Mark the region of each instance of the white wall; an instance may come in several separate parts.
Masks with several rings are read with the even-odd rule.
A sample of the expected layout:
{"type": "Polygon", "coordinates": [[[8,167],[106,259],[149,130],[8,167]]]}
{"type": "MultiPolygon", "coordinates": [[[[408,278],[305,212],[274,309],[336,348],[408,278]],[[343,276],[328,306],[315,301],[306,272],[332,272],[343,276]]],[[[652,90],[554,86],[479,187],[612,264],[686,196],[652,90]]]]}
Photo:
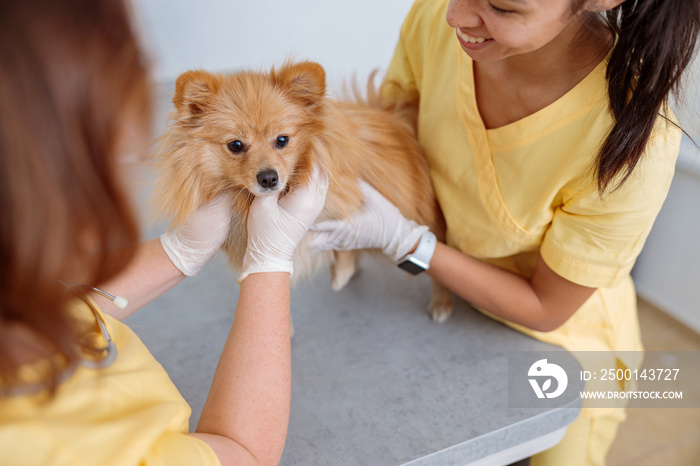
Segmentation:
{"type": "Polygon", "coordinates": [[[192,68],[202,68],[212,71],[221,71],[244,68],[267,68],[280,63],[293,53],[298,58],[319,61],[326,69],[330,83],[339,83],[356,75],[363,80],[375,67],[385,70],[392,56],[402,22],[411,5],[412,0],[219,0],[133,0],[142,28],[144,40],[152,55],[156,80],[161,83],[172,83],[180,73],[192,68]]]}
{"type": "MultiPolygon", "coordinates": [[[[700,151],[688,138],[684,136],[674,179],[666,201],[632,273],[639,295],[656,305],[681,322],[700,333],[700,151]]],[[[700,60],[697,56],[684,78],[683,102],[674,107],[681,127],[700,145],[700,90],[698,86],[700,74],[700,60]]]]}
{"type": "Polygon", "coordinates": [[[648,239],[643,252],[637,262],[633,275],[639,294],[694,330],[700,332],[700,180],[700,176],[679,166],[666,202],[648,239]]]}

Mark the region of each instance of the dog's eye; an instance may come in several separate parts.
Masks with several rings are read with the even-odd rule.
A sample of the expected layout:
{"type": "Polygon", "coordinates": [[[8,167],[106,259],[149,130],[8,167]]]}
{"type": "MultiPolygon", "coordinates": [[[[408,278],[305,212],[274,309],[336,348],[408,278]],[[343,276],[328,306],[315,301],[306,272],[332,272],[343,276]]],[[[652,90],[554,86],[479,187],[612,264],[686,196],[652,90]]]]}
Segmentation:
{"type": "Polygon", "coordinates": [[[289,137],[287,136],[280,136],[276,138],[276,142],[275,143],[278,148],[282,148],[286,146],[287,145],[289,141],[289,137]]]}
{"type": "Polygon", "coordinates": [[[241,152],[244,148],[244,144],[239,140],[235,140],[228,143],[227,146],[230,151],[236,153],[241,152]]]}

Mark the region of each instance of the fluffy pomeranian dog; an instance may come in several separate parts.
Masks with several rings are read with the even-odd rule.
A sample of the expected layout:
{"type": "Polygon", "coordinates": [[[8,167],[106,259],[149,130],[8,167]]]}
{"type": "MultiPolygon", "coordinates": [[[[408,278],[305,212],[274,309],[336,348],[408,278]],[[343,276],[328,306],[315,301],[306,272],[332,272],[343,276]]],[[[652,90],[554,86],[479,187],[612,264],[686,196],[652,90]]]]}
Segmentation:
{"type": "MultiPolygon", "coordinates": [[[[386,102],[370,83],[366,100],[356,93],[355,99],[337,100],[326,97],[325,70],[314,62],[289,62],[269,73],[246,71],[229,74],[215,74],[199,70],[185,72],[177,78],[173,100],[175,107],[156,154],[159,175],[152,200],[161,214],[172,219],[171,228],[176,228],[199,206],[227,190],[235,198],[229,235],[223,247],[233,267],[240,270],[247,243],[246,225],[248,210],[254,196],[280,196],[308,182],[313,162],[324,168],[329,175],[329,191],[319,220],[347,218],[362,207],[363,198],[357,179],[365,180],[399,208],[405,216],[427,226],[442,240],[445,235],[445,224],[434,194],[425,157],[418,144],[415,129],[416,105],[386,102]]],[[[356,272],[358,251],[321,252],[312,250],[304,239],[294,254],[295,279],[307,276],[323,264],[331,263],[331,283],[334,290],[342,289],[356,272]]],[[[452,308],[451,293],[433,281],[433,293],[428,312],[434,320],[442,321],[450,315],[452,308]]]]}

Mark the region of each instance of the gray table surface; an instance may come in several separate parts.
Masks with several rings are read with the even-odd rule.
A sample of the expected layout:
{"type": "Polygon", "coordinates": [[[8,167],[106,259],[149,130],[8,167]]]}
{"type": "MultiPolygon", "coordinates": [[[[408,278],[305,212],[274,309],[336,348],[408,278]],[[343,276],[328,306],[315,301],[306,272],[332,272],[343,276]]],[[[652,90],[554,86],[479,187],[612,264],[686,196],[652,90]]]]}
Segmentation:
{"type": "MultiPolygon", "coordinates": [[[[509,351],[549,350],[555,348],[525,336],[477,312],[459,299],[453,316],[443,324],[432,323],[425,311],[430,294],[430,282],[427,276],[412,277],[383,260],[365,256],[359,274],[340,292],[331,291],[327,273],[321,272],[315,279],[297,285],[292,294],[292,313],[296,329],[292,344],[293,393],[288,438],[281,465],[392,465],[417,460],[417,464],[465,464],[564,427],[578,415],[578,408],[534,409],[508,409],[507,376],[509,351]]],[[[239,289],[224,257],[217,256],[197,277],[191,277],[126,321],[136,331],[169,374],[193,409],[191,427],[195,427],[223,344],[232,322],[239,289]]]]}

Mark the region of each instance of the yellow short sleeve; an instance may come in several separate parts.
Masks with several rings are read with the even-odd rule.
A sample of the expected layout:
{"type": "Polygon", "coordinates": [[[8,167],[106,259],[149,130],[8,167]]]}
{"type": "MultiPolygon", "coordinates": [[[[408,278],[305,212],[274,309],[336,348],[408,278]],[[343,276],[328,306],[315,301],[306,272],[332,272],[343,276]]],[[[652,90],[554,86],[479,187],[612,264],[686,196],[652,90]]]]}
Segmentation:
{"type": "Polygon", "coordinates": [[[178,432],[165,432],[153,445],[151,450],[144,459],[141,464],[144,466],[166,466],[178,464],[185,465],[219,465],[220,461],[210,446],[200,439],[193,436],[178,432]]]}
{"type": "Polygon", "coordinates": [[[415,81],[415,75],[406,52],[405,37],[405,30],[415,7],[415,3],[402,27],[399,39],[396,45],[394,53],[382,85],[382,93],[384,97],[393,100],[401,100],[403,93],[417,91],[418,87],[415,81]]]}
{"type": "MultiPolygon", "coordinates": [[[[107,329],[118,350],[117,357],[111,365],[100,369],[78,366],[65,374],[65,378],[51,398],[45,391],[32,392],[30,384],[26,394],[0,397],[0,465],[60,465],[81,466],[104,465],[220,465],[215,452],[202,440],[186,434],[191,410],[160,364],[156,361],[135,333],[124,324],[106,315],[99,314],[106,324],[107,329]]],[[[94,313],[81,301],[76,301],[71,309],[79,319],[95,319],[94,313]]],[[[32,373],[30,365],[25,372],[32,373]]]]}
{"type": "Polygon", "coordinates": [[[629,274],[665,199],[673,177],[675,162],[680,145],[681,131],[665,121],[659,124],[667,127],[666,131],[659,133],[650,140],[644,155],[627,181],[616,191],[600,196],[594,187],[588,187],[566,200],[555,210],[551,225],[546,233],[540,249],[540,254],[549,267],[561,276],[577,284],[592,287],[614,287],[629,274]]]}
{"type": "Polygon", "coordinates": [[[386,97],[394,99],[400,98],[400,92],[420,92],[422,83],[423,68],[428,57],[424,55],[425,48],[419,45],[426,41],[431,42],[430,33],[445,22],[445,10],[448,3],[417,0],[412,6],[402,26],[399,39],[395,48],[394,54],[384,78],[384,84],[390,84],[384,87],[383,91],[386,97]]]}

